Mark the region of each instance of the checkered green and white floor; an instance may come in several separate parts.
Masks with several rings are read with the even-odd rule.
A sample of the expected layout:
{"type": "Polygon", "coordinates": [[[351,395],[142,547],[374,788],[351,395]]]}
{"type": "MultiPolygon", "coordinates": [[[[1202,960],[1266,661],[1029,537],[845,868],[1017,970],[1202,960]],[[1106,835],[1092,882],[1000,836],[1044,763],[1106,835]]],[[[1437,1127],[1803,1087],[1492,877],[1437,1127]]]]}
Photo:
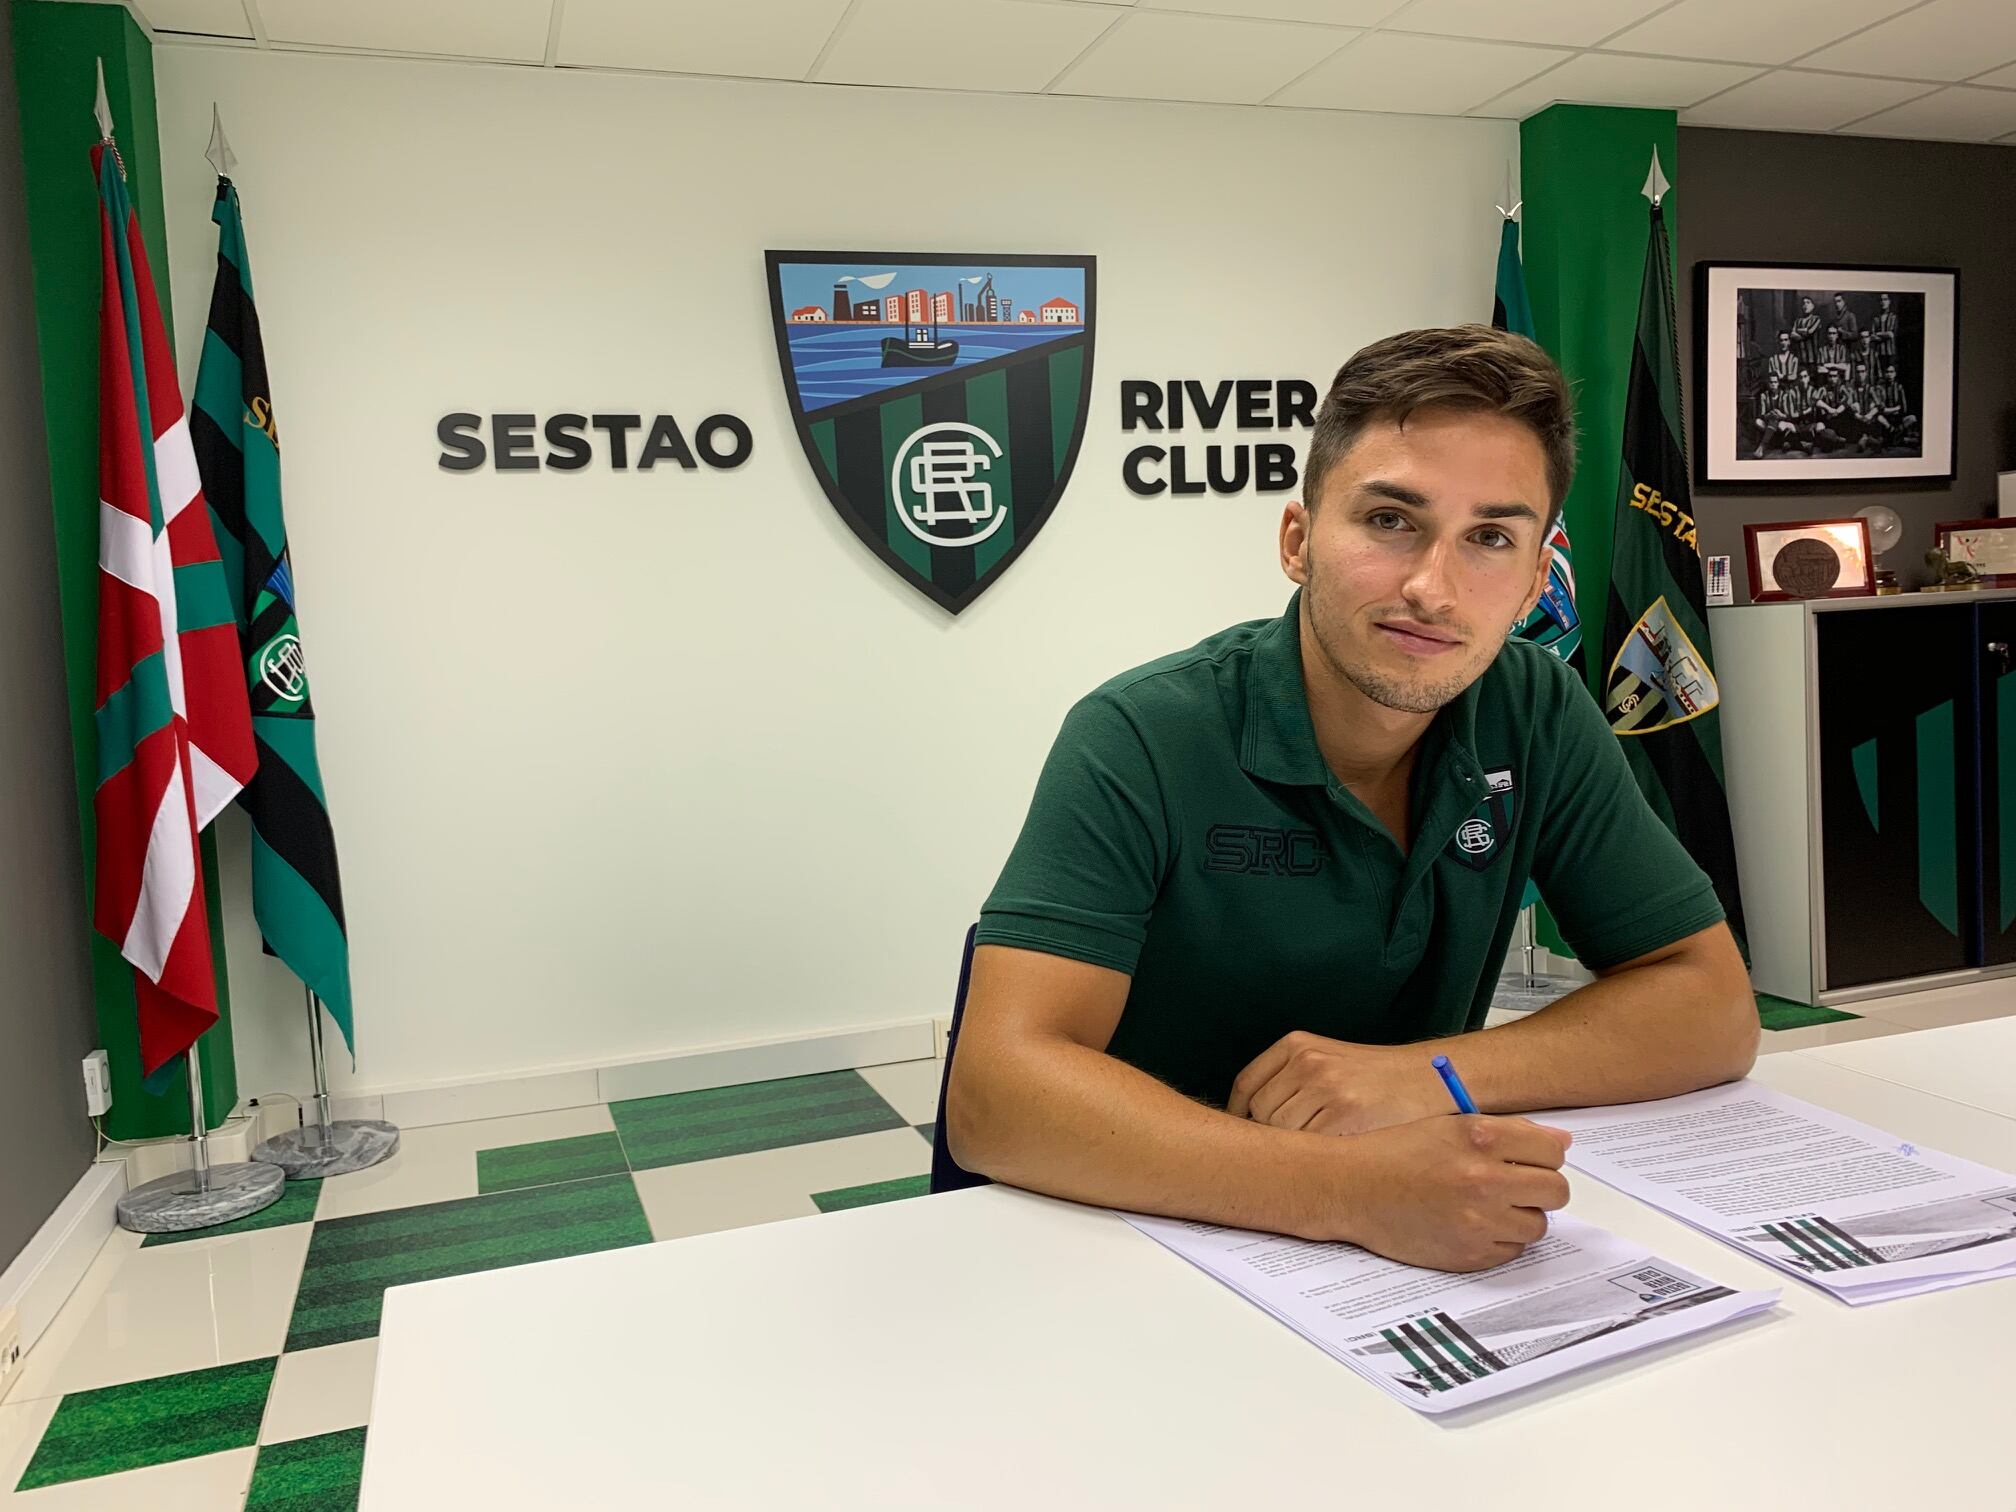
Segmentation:
{"type": "MultiPolygon", "coordinates": [[[[0,1512],[349,1512],[356,1504],[383,1292],[389,1286],[922,1195],[940,1066],[929,1060],[524,1116],[406,1130],[399,1154],[374,1170],[292,1186],[280,1203],[247,1221],[197,1236],[114,1235],[0,1402],[0,1512]]],[[[2007,984],[1881,1000],[1846,1016],[1764,1002],[1766,1052],[1941,1026],[2012,1011],[2007,984]]]]}
{"type": "Polygon", "coordinates": [[[930,1060],[404,1132],[400,1153],[372,1171],[291,1185],[280,1202],[249,1219],[198,1235],[142,1237],[116,1232],[0,1404],[0,1507],[88,1512],[334,1512],[356,1506],[383,1292],[389,1286],[916,1196],[925,1192],[939,1065],[930,1060]]]}

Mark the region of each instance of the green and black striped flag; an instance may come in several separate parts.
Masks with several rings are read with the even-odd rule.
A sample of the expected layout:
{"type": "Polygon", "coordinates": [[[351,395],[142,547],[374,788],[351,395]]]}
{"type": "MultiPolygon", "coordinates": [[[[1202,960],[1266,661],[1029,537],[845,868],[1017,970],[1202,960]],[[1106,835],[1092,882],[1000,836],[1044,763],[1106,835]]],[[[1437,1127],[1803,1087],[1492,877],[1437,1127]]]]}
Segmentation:
{"type": "Polygon", "coordinates": [[[192,439],[233,601],[249,691],[259,768],[237,798],[252,822],[253,909],[265,946],[321,998],[355,1056],[346,931],[334,840],[316,755],[314,714],[302,650],[280,487],[280,452],[236,188],[220,175],[212,217],[220,229],[217,269],[191,419],[192,439]]]}
{"type": "Polygon", "coordinates": [[[1684,447],[1670,248],[1660,202],[1666,184],[1655,162],[1644,193],[1651,201],[1647,247],[1625,413],[1610,592],[1603,636],[1603,704],[1639,785],[1657,813],[1710,878],[1740,948],[1747,950],[1719,735],[1719,688],[1713,670],[1702,571],[1684,447]]]}

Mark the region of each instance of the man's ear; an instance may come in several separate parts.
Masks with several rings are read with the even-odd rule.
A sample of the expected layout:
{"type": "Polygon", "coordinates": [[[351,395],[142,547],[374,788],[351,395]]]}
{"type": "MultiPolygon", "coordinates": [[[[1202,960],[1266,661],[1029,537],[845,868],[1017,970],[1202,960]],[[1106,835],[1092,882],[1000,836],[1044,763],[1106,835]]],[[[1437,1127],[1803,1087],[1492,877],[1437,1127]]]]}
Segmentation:
{"type": "Polygon", "coordinates": [[[1304,502],[1297,500],[1286,504],[1278,532],[1280,562],[1285,575],[1298,586],[1305,586],[1308,580],[1308,561],[1309,539],[1312,522],[1304,502]]]}

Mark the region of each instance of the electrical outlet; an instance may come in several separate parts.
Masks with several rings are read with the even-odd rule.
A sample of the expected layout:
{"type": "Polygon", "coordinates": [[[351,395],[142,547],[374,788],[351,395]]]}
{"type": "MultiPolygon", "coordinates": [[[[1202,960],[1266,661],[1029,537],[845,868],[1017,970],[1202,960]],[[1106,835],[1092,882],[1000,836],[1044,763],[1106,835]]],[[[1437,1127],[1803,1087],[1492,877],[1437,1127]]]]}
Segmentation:
{"type": "Polygon", "coordinates": [[[18,1316],[14,1307],[0,1309],[0,1397],[4,1395],[9,1386],[14,1371],[18,1368],[22,1354],[18,1316]]]}
{"type": "Polygon", "coordinates": [[[109,1075],[109,1064],[106,1051],[99,1049],[92,1052],[84,1058],[82,1065],[88,1113],[93,1116],[103,1115],[111,1108],[113,1101],[112,1088],[109,1075]]]}

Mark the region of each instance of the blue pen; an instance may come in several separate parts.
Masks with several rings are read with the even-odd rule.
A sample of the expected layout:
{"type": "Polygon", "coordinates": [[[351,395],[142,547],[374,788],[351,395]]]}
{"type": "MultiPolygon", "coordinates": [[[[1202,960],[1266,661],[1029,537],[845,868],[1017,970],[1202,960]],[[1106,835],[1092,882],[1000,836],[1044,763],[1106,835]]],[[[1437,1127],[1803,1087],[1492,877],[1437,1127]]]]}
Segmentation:
{"type": "Polygon", "coordinates": [[[1476,1114],[1478,1109],[1456,1071],[1446,1055],[1436,1055],[1431,1062],[1443,1081],[1461,1114],[1476,1114]]]}

